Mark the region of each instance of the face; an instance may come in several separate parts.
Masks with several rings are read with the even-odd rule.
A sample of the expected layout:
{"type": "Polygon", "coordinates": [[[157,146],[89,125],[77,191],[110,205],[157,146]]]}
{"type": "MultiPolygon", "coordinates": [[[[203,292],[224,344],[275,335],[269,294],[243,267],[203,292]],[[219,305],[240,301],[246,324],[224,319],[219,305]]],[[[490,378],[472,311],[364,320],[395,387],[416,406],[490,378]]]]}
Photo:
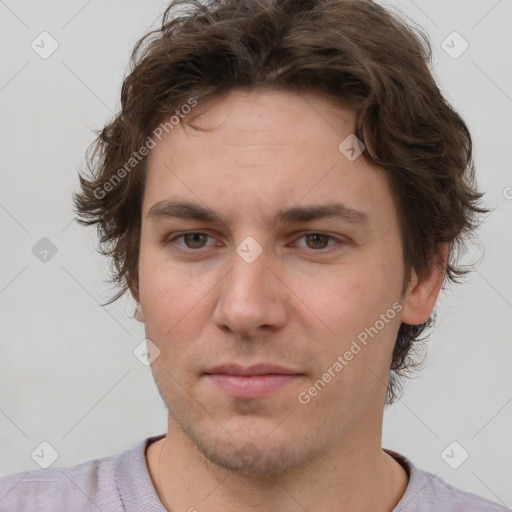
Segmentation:
{"type": "Polygon", "coordinates": [[[335,107],[320,95],[272,91],[260,92],[235,90],[210,102],[193,123],[196,128],[178,125],[159,142],[149,156],[143,205],[138,289],[146,336],[160,351],[151,368],[168,411],[170,427],[178,427],[209,460],[228,469],[273,474],[284,472],[331,453],[372,440],[380,443],[380,425],[393,345],[404,314],[400,294],[404,269],[397,214],[384,173],[338,147],[354,131],[355,111],[335,107]]]}

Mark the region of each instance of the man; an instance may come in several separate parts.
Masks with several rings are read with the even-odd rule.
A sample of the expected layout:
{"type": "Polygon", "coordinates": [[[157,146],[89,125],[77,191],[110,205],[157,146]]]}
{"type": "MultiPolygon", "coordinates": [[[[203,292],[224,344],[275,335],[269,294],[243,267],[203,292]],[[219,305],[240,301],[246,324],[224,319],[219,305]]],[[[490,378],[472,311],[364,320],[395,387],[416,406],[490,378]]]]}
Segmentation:
{"type": "Polygon", "coordinates": [[[182,12],[166,11],[161,31],[146,36],[135,48],[133,69],[123,85],[121,113],[102,130],[90,159],[91,177],[79,176],[82,190],[74,199],[82,224],[97,224],[104,253],[113,257],[120,291],[113,301],[129,290],[137,302],[136,318],[145,324],[149,356],[155,381],[169,412],[167,435],[150,438],[126,453],[65,469],[53,468],[4,477],[0,484],[0,510],[259,511],[502,511],[506,508],[455,488],[430,473],[419,470],[401,454],[381,448],[383,408],[396,397],[396,378],[415,362],[408,356],[412,344],[429,324],[442,283],[463,273],[454,260],[454,244],[475,227],[481,195],[474,186],[470,136],[463,121],[445,102],[428,69],[428,47],[405,24],[371,1],[225,0],[196,5],[181,1],[182,12]]]}

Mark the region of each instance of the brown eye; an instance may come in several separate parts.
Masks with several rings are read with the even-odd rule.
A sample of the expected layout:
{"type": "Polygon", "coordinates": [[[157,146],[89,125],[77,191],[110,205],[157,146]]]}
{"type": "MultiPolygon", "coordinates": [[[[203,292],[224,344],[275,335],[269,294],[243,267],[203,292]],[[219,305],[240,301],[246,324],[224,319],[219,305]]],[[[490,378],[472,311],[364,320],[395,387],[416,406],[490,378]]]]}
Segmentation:
{"type": "Polygon", "coordinates": [[[208,235],[201,233],[189,233],[177,238],[183,238],[185,242],[186,247],[190,249],[198,249],[203,248],[206,242],[208,235]]]}
{"type": "Polygon", "coordinates": [[[333,238],[328,235],[320,234],[309,234],[304,236],[306,240],[308,248],[313,249],[325,249],[328,245],[328,240],[333,238]]]}

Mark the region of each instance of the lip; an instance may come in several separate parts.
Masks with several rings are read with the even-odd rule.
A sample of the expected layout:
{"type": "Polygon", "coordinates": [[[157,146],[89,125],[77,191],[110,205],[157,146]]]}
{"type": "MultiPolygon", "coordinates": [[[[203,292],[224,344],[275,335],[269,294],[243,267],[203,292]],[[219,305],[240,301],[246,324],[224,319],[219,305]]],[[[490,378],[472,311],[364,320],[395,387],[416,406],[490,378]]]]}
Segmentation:
{"type": "Polygon", "coordinates": [[[233,364],[222,365],[214,367],[206,371],[203,375],[217,387],[235,398],[258,398],[268,396],[280,390],[284,387],[304,377],[304,374],[295,370],[282,367],[276,365],[266,363],[249,366],[245,366],[233,364]]]}
{"type": "Polygon", "coordinates": [[[204,372],[206,374],[221,374],[243,376],[253,376],[273,374],[288,375],[297,375],[302,373],[296,370],[283,367],[268,363],[260,363],[249,366],[245,366],[237,364],[226,364],[213,367],[204,372]]]}

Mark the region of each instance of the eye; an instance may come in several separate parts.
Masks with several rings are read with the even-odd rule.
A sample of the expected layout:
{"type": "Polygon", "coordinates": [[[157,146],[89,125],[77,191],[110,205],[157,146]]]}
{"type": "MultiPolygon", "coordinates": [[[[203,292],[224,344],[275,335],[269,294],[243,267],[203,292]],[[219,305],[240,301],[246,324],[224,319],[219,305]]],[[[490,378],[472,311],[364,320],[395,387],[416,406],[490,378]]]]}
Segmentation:
{"type": "Polygon", "coordinates": [[[185,246],[178,244],[179,247],[184,249],[195,250],[202,249],[207,246],[205,245],[208,238],[212,238],[207,233],[195,232],[191,232],[178,235],[169,240],[174,243],[176,240],[183,239],[185,246]]]}
{"type": "Polygon", "coordinates": [[[341,243],[341,241],[329,235],[321,233],[310,233],[300,236],[299,240],[303,239],[306,240],[306,248],[314,250],[322,250],[332,246],[336,244],[336,242],[341,243]],[[333,242],[329,246],[328,244],[329,240],[333,242]]]}
{"type": "MultiPolygon", "coordinates": [[[[212,236],[203,232],[189,232],[187,233],[182,233],[171,238],[168,242],[176,245],[180,250],[192,252],[204,249],[215,244],[212,236]],[[212,239],[212,243],[207,244],[209,238],[212,239]],[[182,241],[180,244],[178,240],[182,241]]],[[[304,240],[305,244],[295,242],[295,246],[319,252],[329,250],[330,247],[344,243],[343,241],[330,235],[315,232],[302,234],[297,240],[304,240]]]]}

